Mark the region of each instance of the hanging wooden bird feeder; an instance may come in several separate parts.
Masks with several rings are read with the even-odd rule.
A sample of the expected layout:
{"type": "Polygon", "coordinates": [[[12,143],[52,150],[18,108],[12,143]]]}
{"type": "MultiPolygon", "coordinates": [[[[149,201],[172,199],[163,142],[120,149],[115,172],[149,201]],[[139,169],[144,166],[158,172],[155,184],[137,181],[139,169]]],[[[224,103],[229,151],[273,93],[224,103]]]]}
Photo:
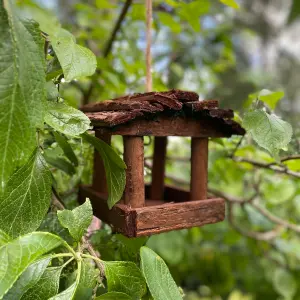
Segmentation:
{"type": "Polygon", "coordinates": [[[81,186],[80,191],[81,199],[89,198],[92,203],[95,215],[113,227],[115,231],[119,232],[129,237],[136,237],[219,222],[223,220],[225,215],[225,204],[222,198],[207,198],[208,137],[229,137],[233,135],[242,135],[246,132],[239,124],[232,120],[233,116],[233,111],[218,108],[218,102],[213,100],[199,101],[196,93],[177,90],[172,90],[167,92],[152,92],[121,97],[113,100],[86,105],[82,109],[91,120],[97,138],[109,143],[112,135],[123,135],[124,147],[124,160],[127,166],[126,175],[126,186],[123,199],[110,210],[107,205],[107,191],[104,167],[99,155],[95,152],[95,160],[92,186],[81,186]],[[169,186],[164,184],[167,140],[167,136],[191,137],[191,172],[190,191],[186,191],[177,187],[169,186]],[[144,136],[155,136],[152,175],[152,184],[144,186],[144,136]]]}

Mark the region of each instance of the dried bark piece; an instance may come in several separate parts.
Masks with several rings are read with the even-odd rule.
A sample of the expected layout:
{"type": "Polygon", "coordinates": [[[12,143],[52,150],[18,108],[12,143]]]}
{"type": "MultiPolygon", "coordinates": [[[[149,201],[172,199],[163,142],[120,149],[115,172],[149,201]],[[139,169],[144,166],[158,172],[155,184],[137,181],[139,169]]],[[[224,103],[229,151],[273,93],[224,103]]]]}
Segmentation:
{"type": "Polygon", "coordinates": [[[81,108],[85,112],[91,112],[112,111],[126,111],[139,110],[143,112],[153,113],[161,111],[163,111],[163,106],[159,106],[148,103],[150,102],[131,101],[109,100],[106,101],[97,103],[95,103],[89,104],[81,108]]]}
{"type": "Polygon", "coordinates": [[[109,127],[124,123],[125,123],[132,120],[138,116],[142,116],[144,114],[139,110],[134,110],[130,111],[117,111],[97,112],[90,112],[86,113],[87,116],[91,121],[94,125],[101,126],[109,126],[109,127]]]}
{"type": "Polygon", "coordinates": [[[184,106],[190,108],[194,111],[200,111],[204,109],[209,109],[218,108],[219,104],[217,100],[201,100],[203,101],[190,102],[184,103],[184,106]]]}

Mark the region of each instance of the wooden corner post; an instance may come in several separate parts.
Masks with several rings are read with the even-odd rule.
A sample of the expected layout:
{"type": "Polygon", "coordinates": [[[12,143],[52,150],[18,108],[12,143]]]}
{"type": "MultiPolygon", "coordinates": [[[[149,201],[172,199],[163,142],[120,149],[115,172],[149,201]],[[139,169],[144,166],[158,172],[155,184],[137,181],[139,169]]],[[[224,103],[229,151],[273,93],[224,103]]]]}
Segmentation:
{"type": "Polygon", "coordinates": [[[207,192],[208,170],[208,138],[201,138],[193,137],[191,143],[191,181],[190,196],[190,200],[202,200],[207,199],[207,192]]]}
{"type": "Polygon", "coordinates": [[[144,173],[144,142],[143,137],[139,136],[123,136],[124,146],[124,160],[127,167],[126,172],[126,183],[124,200],[125,204],[133,208],[137,208],[145,206],[145,196],[144,173]]]}
{"type": "Polygon", "coordinates": [[[166,159],[167,141],[167,137],[155,137],[154,148],[153,161],[152,174],[152,178],[151,191],[150,198],[153,200],[164,200],[164,189],[165,167],[166,159]]]}
{"type": "MultiPolygon", "coordinates": [[[[106,195],[108,194],[106,176],[104,164],[102,159],[100,155],[96,149],[94,151],[94,164],[93,181],[92,186],[94,190],[101,193],[106,195]]],[[[100,134],[96,129],[95,133],[95,137],[102,140],[103,141],[109,145],[111,144],[111,135],[109,134],[100,134]]]]}

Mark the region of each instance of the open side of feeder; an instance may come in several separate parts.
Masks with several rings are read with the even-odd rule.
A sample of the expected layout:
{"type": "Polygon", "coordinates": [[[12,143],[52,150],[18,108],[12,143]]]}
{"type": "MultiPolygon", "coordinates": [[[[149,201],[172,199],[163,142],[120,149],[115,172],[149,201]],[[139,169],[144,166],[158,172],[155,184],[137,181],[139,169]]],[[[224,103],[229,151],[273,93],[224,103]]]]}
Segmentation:
{"type": "Polygon", "coordinates": [[[124,147],[124,160],[127,166],[126,173],[126,186],[122,200],[110,210],[107,205],[107,190],[104,166],[101,157],[95,151],[93,182],[92,186],[80,186],[80,198],[83,202],[87,197],[91,200],[95,215],[112,226],[114,230],[130,237],[149,235],[168,231],[215,223],[223,220],[225,216],[225,204],[223,199],[207,197],[208,137],[229,137],[233,135],[242,135],[246,132],[239,124],[232,120],[234,115],[232,110],[218,108],[218,102],[214,100],[199,101],[199,96],[195,93],[176,90],[165,92],[155,92],[125,96],[111,100],[86,105],[82,109],[90,119],[94,128],[96,137],[110,144],[111,135],[123,135],[124,147]],[[167,136],[180,136],[191,137],[191,174],[190,191],[170,186],[164,184],[167,141],[167,136]],[[155,136],[151,186],[144,184],[144,145],[143,136],[155,136]]]}

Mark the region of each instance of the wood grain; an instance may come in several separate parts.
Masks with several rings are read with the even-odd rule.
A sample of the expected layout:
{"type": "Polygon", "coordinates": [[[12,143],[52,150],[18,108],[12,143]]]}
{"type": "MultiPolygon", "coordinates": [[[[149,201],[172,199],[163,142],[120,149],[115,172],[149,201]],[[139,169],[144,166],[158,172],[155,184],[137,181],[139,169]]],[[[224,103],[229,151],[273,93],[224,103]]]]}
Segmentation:
{"type": "Polygon", "coordinates": [[[182,116],[171,117],[162,115],[157,117],[154,119],[137,119],[131,122],[113,127],[102,127],[97,126],[97,119],[92,121],[96,131],[99,131],[100,134],[104,134],[109,133],[113,135],[143,136],[179,136],[202,137],[229,137],[234,134],[240,135],[245,133],[244,129],[237,124],[235,128],[232,123],[228,123],[230,120],[207,118],[200,119],[186,118],[182,116]]]}
{"type": "Polygon", "coordinates": [[[193,137],[191,144],[191,175],[190,200],[201,200],[207,198],[208,164],[208,138],[201,138],[193,137]]]}
{"type": "MultiPolygon", "coordinates": [[[[79,195],[81,203],[87,198],[91,199],[94,215],[106,223],[112,226],[115,231],[130,237],[146,236],[163,232],[188,228],[219,222],[225,219],[225,201],[220,198],[216,198],[204,200],[176,203],[166,203],[158,205],[152,205],[141,208],[133,208],[127,205],[121,204],[117,204],[109,211],[105,195],[95,191],[89,186],[81,186],[79,195]]],[[[161,202],[149,200],[150,204],[156,204],[161,202]]]]}
{"type": "Polygon", "coordinates": [[[124,194],[124,198],[125,204],[135,208],[138,207],[143,207],[145,204],[145,199],[144,176],[144,144],[143,137],[137,136],[123,136],[124,148],[124,160],[127,167],[126,172],[126,185],[124,194]]]}

